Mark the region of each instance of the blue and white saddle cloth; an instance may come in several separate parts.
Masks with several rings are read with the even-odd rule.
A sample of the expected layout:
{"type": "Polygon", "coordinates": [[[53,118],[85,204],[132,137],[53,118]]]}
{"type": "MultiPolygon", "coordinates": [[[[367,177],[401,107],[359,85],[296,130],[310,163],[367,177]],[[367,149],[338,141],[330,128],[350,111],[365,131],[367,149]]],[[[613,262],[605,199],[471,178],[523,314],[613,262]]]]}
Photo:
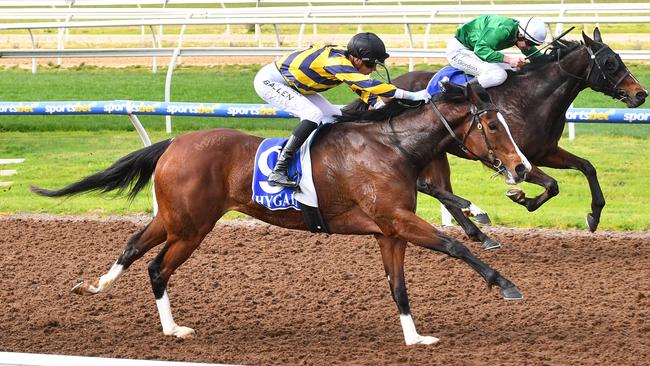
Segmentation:
{"type": "Polygon", "coordinates": [[[432,96],[443,91],[440,85],[440,83],[444,78],[448,78],[453,84],[463,85],[473,78],[473,76],[465,74],[463,71],[452,66],[445,66],[432,77],[427,86],[428,93],[432,96]]]}
{"type": "Polygon", "coordinates": [[[270,185],[267,180],[278,159],[281,150],[289,139],[283,138],[271,138],[263,140],[259,146],[255,158],[252,185],[252,200],[272,210],[280,210],[292,208],[300,211],[299,203],[313,207],[318,207],[318,201],[312,177],[310,150],[311,143],[318,129],[316,129],[293,157],[288,171],[290,177],[297,177],[299,184],[298,190],[291,188],[270,185]]]}

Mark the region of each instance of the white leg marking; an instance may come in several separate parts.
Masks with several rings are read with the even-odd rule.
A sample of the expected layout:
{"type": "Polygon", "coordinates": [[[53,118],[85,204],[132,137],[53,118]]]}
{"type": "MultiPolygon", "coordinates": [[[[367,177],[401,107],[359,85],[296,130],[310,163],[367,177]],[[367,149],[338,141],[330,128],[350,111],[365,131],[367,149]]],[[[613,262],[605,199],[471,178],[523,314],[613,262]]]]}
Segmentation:
{"type": "Polygon", "coordinates": [[[171,312],[171,308],[169,298],[166,290],[161,298],[156,300],[156,303],[159,314],[161,324],[165,335],[172,335],[180,338],[184,338],[192,336],[195,334],[195,331],[191,328],[179,326],[175,323],[171,312]]]}
{"type": "Polygon", "coordinates": [[[122,265],[115,262],[111,268],[108,272],[100,277],[98,285],[97,292],[103,292],[109,290],[114,282],[124,273],[124,269],[122,265]]]}
{"type": "Polygon", "coordinates": [[[472,216],[476,216],[481,214],[485,214],[485,210],[484,212],[480,207],[476,206],[472,203],[469,208],[470,212],[471,212],[472,216]]]}
{"type": "Polygon", "coordinates": [[[118,265],[116,261],[107,273],[101,276],[97,282],[97,287],[91,283],[81,282],[74,286],[71,291],[76,293],[88,295],[89,294],[95,294],[109,290],[114,282],[124,273],[124,269],[122,265],[118,265]]]}
{"type": "Polygon", "coordinates": [[[400,322],[402,326],[403,330],[404,337],[406,345],[425,344],[434,344],[439,342],[438,338],[430,336],[422,336],[417,333],[414,323],[410,314],[400,314],[400,322]]]}

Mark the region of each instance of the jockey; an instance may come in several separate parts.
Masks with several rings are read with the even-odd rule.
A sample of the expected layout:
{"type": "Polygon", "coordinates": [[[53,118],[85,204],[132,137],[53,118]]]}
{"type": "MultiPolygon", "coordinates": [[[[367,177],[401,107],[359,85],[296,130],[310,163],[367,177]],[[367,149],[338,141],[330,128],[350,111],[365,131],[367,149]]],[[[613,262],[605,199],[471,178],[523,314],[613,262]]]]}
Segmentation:
{"type": "Polygon", "coordinates": [[[446,56],[450,65],[475,76],[479,84],[485,88],[500,85],[507,79],[506,69],[518,68],[527,63],[526,58],[519,56],[508,56],[498,51],[515,46],[525,55],[533,57],[540,56],[535,45],[541,45],[545,40],[547,31],[545,23],[538,18],[530,17],[520,22],[514,19],[495,15],[482,15],[459,27],[454,37],[448,41],[446,56]]]}
{"type": "Polygon", "coordinates": [[[368,75],[376,69],[377,64],[382,64],[389,57],[382,40],[373,33],[358,33],[350,40],[346,48],[330,45],[317,47],[313,46],[305,50],[300,50],[287,54],[275,62],[264,66],[257,74],[254,81],[254,86],[258,95],[267,102],[300,118],[300,123],[296,126],[279,156],[278,160],[267,181],[272,185],[290,187],[297,187],[299,183],[288,177],[288,167],[294,154],[301,146],[313,130],[323,123],[331,123],[335,121],[335,116],[341,115],[341,111],[319,94],[340,84],[344,83],[360,96],[362,100],[371,106],[383,105],[383,101],[378,97],[428,101],[429,96],[426,90],[411,92],[397,88],[393,85],[372,79],[368,75]]]}

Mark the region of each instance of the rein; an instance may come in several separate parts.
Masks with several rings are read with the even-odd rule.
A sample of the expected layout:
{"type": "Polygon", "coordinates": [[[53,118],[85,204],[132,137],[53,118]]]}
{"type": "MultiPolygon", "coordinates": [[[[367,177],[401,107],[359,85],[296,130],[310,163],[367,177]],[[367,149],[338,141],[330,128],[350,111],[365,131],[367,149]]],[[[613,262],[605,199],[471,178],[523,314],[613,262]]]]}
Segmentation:
{"type": "Polygon", "coordinates": [[[500,173],[504,169],[503,164],[499,159],[495,157],[496,155],[489,142],[486,134],[480,121],[480,115],[489,111],[494,111],[498,112],[498,108],[488,108],[479,110],[474,104],[470,104],[470,110],[473,116],[469,127],[463,139],[460,139],[456,133],[453,130],[444,116],[433,101],[431,101],[432,108],[451,136],[458,144],[459,148],[464,152],[472,156],[486,164],[491,166],[500,173]],[[488,150],[488,155],[490,156],[491,160],[486,159],[471,151],[466,145],[466,141],[474,126],[482,133],[483,138],[488,150]]]}

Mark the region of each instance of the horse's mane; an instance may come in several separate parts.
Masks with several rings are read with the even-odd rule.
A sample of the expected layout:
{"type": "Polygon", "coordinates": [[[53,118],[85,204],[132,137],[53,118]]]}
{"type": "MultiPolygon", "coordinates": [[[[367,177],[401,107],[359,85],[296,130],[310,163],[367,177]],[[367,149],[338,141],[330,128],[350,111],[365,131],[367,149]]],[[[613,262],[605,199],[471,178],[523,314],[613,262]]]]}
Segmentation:
{"type": "MultiPolygon", "coordinates": [[[[427,104],[420,102],[416,102],[404,100],[393,99],[380,108],[376,109],[367,109],[367,105],[359,99],[342,109],[342,115],[336,117],[337,123],[346,122],[356,122],[369,123],[383,121],[398,116],[408,110],[418,109],[427,104]]],[[[455,103],[459,103],[467,100],[463,93],[458,93],[456,89],[449,92],[435,94],[433,99],[434,101],[446,101],[455,103]]]]}
{"type": "Polygon", "coordinates": [[[580,41],[569,41],[560,39],[553,42],[551,46],[540,55],[536,57],[532,57],[530,63],[523,66],[517,73],[525,73],[532,70],[535,70],[550,63],[560,60],[580,47],[583,43],[580,41]]]}

